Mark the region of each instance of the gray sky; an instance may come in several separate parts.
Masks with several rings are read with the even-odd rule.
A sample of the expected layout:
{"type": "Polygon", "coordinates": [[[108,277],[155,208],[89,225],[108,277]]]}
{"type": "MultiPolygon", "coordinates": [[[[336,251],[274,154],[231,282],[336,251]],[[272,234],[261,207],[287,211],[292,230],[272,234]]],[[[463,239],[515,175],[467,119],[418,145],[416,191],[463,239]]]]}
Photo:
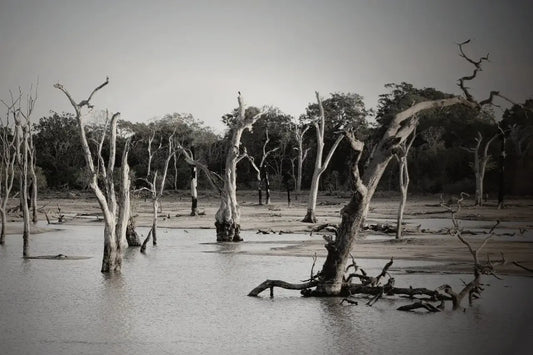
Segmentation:
{"type": "Polygon", "coordinates": [[[472,87],[474,95],[483,96],[495,88],[518,102],[533,97],[532,1],[479,1],[475,0],[417,1],[398,0],[392,1],[229,1],[148,1],[0,0],[0,98],[8,98],[9,89],[27,88],[39,78],[39,97],[36,112],[39,117],[50,111],[71,111],[64,96],[51,85],[60,81],[78,101],[82,99],[108,75],[111,83],[93,99],[93,103],[98,107],[121,112],[123,120],[144,121],[172,112],[188,112],[220,132],[223,127],[220,117],[236,106],[236,94],[240,89],[249,105],[273,105],[296,117],[303,112],[317,90],[324,96],[331,92],[356,92],[364,96],[367,106],[374,107],[385,83],[406,81],[421,87],[430,86],[445,91],[458,93],[457,78],[471,71],[471,67],[458,57],[455,43],[471,37],[473,41],[467,50],[476,57],[490,52],[491,61],[472,87]]]}

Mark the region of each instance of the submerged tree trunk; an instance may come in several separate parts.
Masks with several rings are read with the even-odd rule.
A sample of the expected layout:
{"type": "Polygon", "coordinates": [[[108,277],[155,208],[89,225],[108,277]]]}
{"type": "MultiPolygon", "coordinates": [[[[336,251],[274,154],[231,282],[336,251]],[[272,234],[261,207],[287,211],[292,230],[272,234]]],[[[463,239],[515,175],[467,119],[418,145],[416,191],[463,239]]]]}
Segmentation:
{"type": "Polygon", "coordinates": [[[137,232],[136,231],[135,225],[134,218],[130,216],[126,231],[126,240],[129,248],[130,247],[137,247],[141,246],[141,243],[140,238],[137,232]]]}
{"type": "Polygon", "coordinates": [[[239,149],[242,133],[245,129],[249,129],[263,113],[263,111],[251,117],[246,118],[244,104],[239,93],[238,100],[239,105],[238,114],[232,128],[233,132],[229,145],[223,177],[224,184],[220,192],[220,205],[215,217],[215,222],[217,241],[222,242],[235,241],[233,242],[242,241],[240,234],[240,211],[236,196],[236,168],[237,162],[244,157],[239,155],[239,149]]]}
{"type": "Polygon", "coordinates": [[[156,198],[152,200],[153,204],[153,211],[152,230],[152,241],[154,246],[157,245],[157,226],[158,212],[159,206],[158,199],[156,198]]]}
{"type": "Polygon", "coordinates": [[[0,236],[0,245],[2,245],[5,243],[6,227],[7,217],[6,213],[4,209],[3,209],[1,210],[0,211],[0,215],[2,226],[1,225],[0,236]]]}

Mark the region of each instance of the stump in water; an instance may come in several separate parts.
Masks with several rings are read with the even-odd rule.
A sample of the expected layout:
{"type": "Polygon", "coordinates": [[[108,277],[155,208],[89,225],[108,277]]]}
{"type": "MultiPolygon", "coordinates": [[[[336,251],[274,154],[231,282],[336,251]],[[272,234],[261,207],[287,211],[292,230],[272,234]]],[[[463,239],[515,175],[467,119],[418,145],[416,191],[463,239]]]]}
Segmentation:
{"type": "Polygon", "coordinates": [[[244,240],[240,236],[240,225],[233,222],[223,222],[221,223],[216,220],[215,224],[217,236],[217,242],[239,242],[244,240]]]}
{"type": "Polygon", "coordinates": [[[126,231],[126,239],[129,247],[137,247],[141,246],[141,243],[140,238],[138,234],[135,229],[135,222],[133,218],[134,217],[131,217],[128,223],[126,231]]]}

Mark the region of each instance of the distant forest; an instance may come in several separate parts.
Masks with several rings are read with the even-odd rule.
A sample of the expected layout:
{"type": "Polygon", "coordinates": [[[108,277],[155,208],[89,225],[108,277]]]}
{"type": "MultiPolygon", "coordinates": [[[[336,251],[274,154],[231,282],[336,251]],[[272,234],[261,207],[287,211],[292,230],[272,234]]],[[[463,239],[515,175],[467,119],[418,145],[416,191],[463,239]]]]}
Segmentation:
{"type": "MultiPolygon", "coordinates": [[[[411,193],[473,193],[475,189],[475,150],[482,156],[487,142],[487,164],[484,190],[492,199],[498,193],[500,164],[504,163],[506,195],[533,194],[533,155],[530,148],[533,137],[533,99],[514,105],[504,111],[502,119],[495,119],[502,114],[491,110],[478,111],[464,105],[459,105],[427,111],[420,115],[418,133],[408,154],[411,193]]],[[[227,128],[225,134],[219,135],[189,114],[173,113],[148,123],[133,123],[125,120],[119,121],[119,141],[132,136],[132,146],[129,156],[133,186],[141,188],[147,175],[148,145],[150,141],[153,154],[152,169],[162,169],[168,154],[165,147],[171,134],[178,143],[193,152],[195,159],[202,162],[211,170],[220,174],[224,168],[227,148],[236,111],[221,116],[227,128]]],[[[296,184],[297,158],[299,153],[298,134],[304,132],[301,148],[303,157],[302,188],[308,190],[313,174],[317,141],[313,123],[318,115],[317,103],[301,109],[305,112],[298,118],[285,114],[275,107],[266,108],[266,113],[254,124],[252,129],[243,133],[240,150],[259,163],[265,150],[273,150],[265,160],[264,169],[268,172],[272,189],[285,190],[287,182],[296,184]]],[[[358,137],[364,140],[367,148],[360,162],[360,169],[364,171],[366,159],[393,115],[422,100],[446,98],[453,96],[431,88],[418,89],[407,83],[385,85],[387,92],[381,95],[376,110],[366,109],[362,99],[357,93],[333,93],[323,99],[326,122],[324,143],[326,152],[332,146],[340,131],[348,125],[355,126],[358,137]]],[[[87,189],[87,180],[84,157],[80,143],[78,123],[70,113],[51,113],[34,124],[33,133],[40,188],[54,190],[87,189]]],[[[342,140],[320,182],[320,191],[351,190],[350,167],[353,152],[347,141],[342,140]]],[[[188,188],[190,183],[190,168],[179,151],[170,162],[166,183],[167,190],[188,188]]],[[[240,189],[257,189],[256,173],[249,159],[242,159],[237,166],[237,182],[240,189]]],[[[88,126],[88,137],[96,150],[104,125],[104,112],[94,111],[88,126]]],[[[399,190],[398,164],[394,159],[387,169],[378,189],[384,191],[399,190]]],[[[199,173],[199,188],[209,189],[210,185],[205,176],[199,173]]],[[[245,115],[253,115],[265,108],[248,107],[245,115]]],[[[124,144],[118,143],[117,162],[118,166],[124,144]]],[[[102,149],[104,157],[108,148],[105,143],[102,149]]]]}

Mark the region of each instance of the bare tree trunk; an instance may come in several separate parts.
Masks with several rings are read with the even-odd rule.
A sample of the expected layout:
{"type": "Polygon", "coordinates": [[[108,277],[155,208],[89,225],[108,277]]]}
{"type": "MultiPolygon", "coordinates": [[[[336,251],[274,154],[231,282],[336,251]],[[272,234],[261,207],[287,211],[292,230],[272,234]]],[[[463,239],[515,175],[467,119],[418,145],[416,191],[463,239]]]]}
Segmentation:
{"type": "Polygon", "coordinates": [[[262,198],[262,188],[261,183],[262,185],[262,180],[261,173],[259,172],[257,172],[257,176],[256,181],[257,181],[258,199],[258,203],[259,205],[263,205],[262,198]]]}
{"type": "MultiPolygon", "coordinates": [[[[240,232],[240,210],[236,196],[236,165],[237,155],[236,148],[232,148],[233,152],[229,152],[226,161],[226,170],[224,174],[224,185],[222,190],[220,206],[215,216],[215,224],[217,236],[217,241],[241,241],[240,232]]],[[[240,133],[238,139],[240,142],[240,133]]]]}
{"type": "Polygon", "coordinates": [[[191,216],[196,216],[199,214],[198,207],[198,202],[197,181],[197,169],[196,165],[191,165],[191,187],[190,185],[191,195],[192,204],[191,207],[191,216]]]}
{"type": "Polygon", "coordinates": [[[504,204],[505,178],[505,167],[506,151],[505,153],[506,145],[506,139],[505,132],[499,127],[500,133],[500,145],[499,168],[499,179],[498,202],[498,209],[502,209],[505,207],[504,204]]]}
{"type": "Polygon", "coordinates": [[[317,142],[317,149],[314,169],[308,201],[307,209],[307,213],[302,222],[312,223],[316,223],[317,219],[316,220],[315,212],[320,178],[322,174],[326,169],[330,161],[333,154],[337,148],[344,136],[343,135],[339,135],[328,153],[326,159],[322,162],[324,143],[325,117],[323,106],[318,92],[315,92],[319,108],[320,115],[319,122],[315,122],[314,124],[316,132],[317,142]]]}
{"type": "Polygon", "coordinates": [[[240,93],[238,99],[239,106],[238,115],[232,128],[233,132],[226,158],[225,170],[223,176],[224,185],[221,190],[221,196],[220,206],[215,216],[215,224],[217,237],[217,241],[222,242],[233,241],[235,242],[243,240],[240,236],[240,211],[236,196],[236,166],[238,161],[245,156],[239,156],[239,149],[242,133],[245,129],[249,129],[263,114],[263,111],[252,117],[246,118],[244,105],[240,93]]]}
{"type": "Polygon", "coordinates": [[[1,225],[0,236],[0,245],[6,244],[5,243],[6,228],[7,216],[4,208],[0,210],[0,215],[2,226],[1,225]]]}
{"type": "Polygon", "coordinates": [[[396,239],[401,239],[402,235],[403,225],[402,226],[405,206],[407,198],[408,187],[409,183],[409,177],[407,165],[407,158],[405,157],[400,158],[399,166],[400,182],[401,198],[398,211],[397,222],[396,239]]]}
{"type": "Polygon", "coordinates": [[[153,212],[152,231],[152,239],[154,247],[156,244],[157,246],[157,228],[158,210],[159,206],[157,197],[156,198],[152,200],[153,204],[153,212]]]}
{"type": "Polygon", "coordinates": [[[474,154],[474,168],[476,188],[475,191],[475,206],[483,206],[484,180],[486,169],[487,164],[490,158],[488,152],[490,145],[498,135],[495,135],[486,142],[482,153],[480,153],[481,143],[483,139],[482,133],[478,132],[475,141],[476,143],[473,148],[465,148],[474,154]]]}
{"type": "MultiPolygon", "coordinates": [[[[34,225],[38,222],[37,207],[37,198],[38,188],[36,183],[35,182],[32,186],[31,197],[30,196],[31,201],[32,211],[32,221],[34,225]]],[[[36,176],[34,172],[32,172],[32,180],[36,182],[36,176]]]]}
{"type": "Polygon", "coordinates": [[[178,158],[176,154],[175,154],[173,158],[174,176],[174,191],[178,191],[178,173],[177,162],[178,158]]]}
{"type": "Polygon", "coordinates": [[[307,211],[306,215],[303,220],[303,222],[312,223],[316,223],[317,221],[315,214],[315,210],[317,199],[319,183],[319,178],[320,174],[317,169],[315,165],[315,171],[313,174],[311,185],[309,192],[307,211]]]}
{"type": "Polygon", "coordinates": [[[297,167],[296,188],[296,200],[301,193],[301,189],[303,169],[303,163],[306,159],[309,148],[307,148],[304,152],[303,147],[303,142],[304,136],[306,132],[309,128],[309,125],[304,128],[297,126],[295,132],[298,145],[297,167]]]}
{"type": "Polygon", "coordinates": [[[265,183],[266,202],[266,205],[270,205],[271,201],[270,189],[269,176],[268,172],[264,166],[263,169],[263,176],[265,183]]]}
{"type": "Polygon", "coordinates": [[[26,121],[26,125],[24,127],[21,118],[18,114],[15,119],[16,127],[15,126],[16,142],[16,149],[19,183],[19,195],[21,210],[23,214],[23,257],[29,257],[30,214],[28,203],[28,174],[29,152],[29,120],[26,121]]]}
{"type": "Polygon", "coordinates": [[[126,238],[128,246],[129,247],[136,247],[141,246],[141,242],[138,233],[136,232],[134,219],[130,216],[126,231],[126,238]]]}
{"type": "Polygon", "coordinates": [[[412,133],[411,140],[406,144],[402,144],[396,153],[396,157],[398,161],[399,169],[399,182],[401,194],[401,198],[398,212],[397,221],[396,239],[400,239],[402,235],[403,224],[402,226],[405,204],[406,206],[407,195],[410,179],[409,180],[408,161],[408,154],[411,147],[416,137],[416,125],[412,133]]]}

